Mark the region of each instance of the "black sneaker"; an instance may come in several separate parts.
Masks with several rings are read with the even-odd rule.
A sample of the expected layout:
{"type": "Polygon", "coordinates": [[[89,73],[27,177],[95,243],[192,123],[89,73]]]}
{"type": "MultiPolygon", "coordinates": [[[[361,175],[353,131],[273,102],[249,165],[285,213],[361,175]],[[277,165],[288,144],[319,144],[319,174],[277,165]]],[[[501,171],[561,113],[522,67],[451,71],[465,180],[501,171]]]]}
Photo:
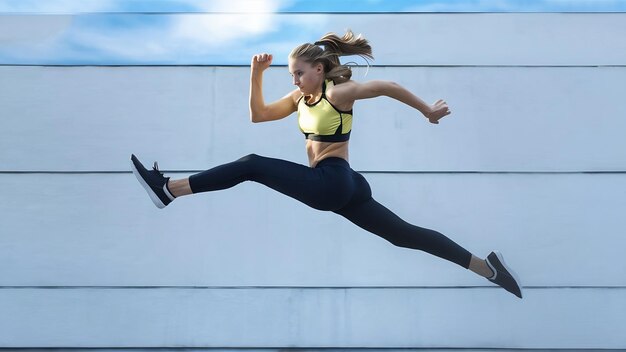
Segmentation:
{"type": "Polygon", "coordinates": [[[157,162],[154,163],[153,170],[147,170],[139,161],[134,154],[131,157],[131,164],[133,172],[138,180],[148,193],[154,204],[159,208],[163,208],[173,201],[175,198],[168,189],[167,185],[169,178],[164,177],[162,173],[159,171],[157,162]]]}
{"type": "Polygon", "coordinates": [[[495,274],[490,278],[488,280],[500,286],[520,298],[522,298],[522,291],[520,282],[517,276],[504,262],[502,255],[498,252],[494,251],[489,254],[486,260],[488,265],[495,274]]]}

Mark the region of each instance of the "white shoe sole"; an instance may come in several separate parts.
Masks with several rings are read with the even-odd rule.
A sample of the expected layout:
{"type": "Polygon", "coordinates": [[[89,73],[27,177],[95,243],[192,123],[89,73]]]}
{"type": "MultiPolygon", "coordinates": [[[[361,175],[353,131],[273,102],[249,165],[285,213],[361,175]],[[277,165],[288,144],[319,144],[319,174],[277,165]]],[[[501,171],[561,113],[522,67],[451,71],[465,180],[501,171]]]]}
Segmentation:
{"type": "Polygon", "coordinates": [[[137,179],[147,192],[149,195],[152,201],[159,209],[163,209],[166,205],[164,204],[152,189],[145,181],[136,168],[132,160],[131,159],[131,164],[132,170],[137,179]]]}
{"type": "Polygon", "coordinates": [[[497,257],[504,267],[514,279],[516,282],[520,290],[520,293],[523,297],[523,287],[519,278],[515,272],[506,264],[501,253],[497,251],[493,251],[496,255],[497,257]]]}

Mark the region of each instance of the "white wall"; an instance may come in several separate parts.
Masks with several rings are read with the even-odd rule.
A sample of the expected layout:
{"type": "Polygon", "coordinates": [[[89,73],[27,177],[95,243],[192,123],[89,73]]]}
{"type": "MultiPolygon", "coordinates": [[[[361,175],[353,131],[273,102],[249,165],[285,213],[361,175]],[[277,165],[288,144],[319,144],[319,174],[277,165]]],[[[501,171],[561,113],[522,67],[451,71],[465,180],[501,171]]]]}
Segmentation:
{"type": "MultiPolygon", "coordinates": [[[[623,140],[625,107],[620,102],[626,77],[623,53],[614,53],[608,39],[591,41],[597,50],[583,51],[578,40],[560,41],[561,50],[545,50],[554,39],[589,28],[616,35],[624,32],[626,15],[608,14],[400,15],[427,28],[439,28],[452,48],[467,45],[468,28],[494,37],[480,42],[502,50],[460,50],[468,56],[428,53],[426,62],[396,53],[399,61],[381,63],[470,65],[449,67],[385,66],[371,68],[366,79],[395,79],[428,101],[445,98],[455,113],[433,126],[408,108],[385,97],[361,102],[355,109],[351,154],[352,168],[364,172],[378,200],[410,222],[441,231],[480,256],[499,248],[521,277],[526,289],[521,301],[459,267],[419,252],[394,247],[331,213],[318,212],[259,185],[246,183],[229,190],[180,199],[162,211],[155,209],[128,169],[130,152],[149,162],[155,160],[175,178],[253,153],[307,163],[295,116],[279,122],[251,125],[247,115],[247,67],[0,67],[0,322],[0,347],[381,347],[626,348],[626,261],[622,255],[625,242],[626,176],[626,151],[623,140]],[[513,55],[514,51],[535,53],[532,57],[513,55]]],[[[292,87],[284,66],[269,69],[265,82],[267,100],[277,99],[292,87]]],[[[372,29],[390,25],[396,18],[388,15],[343,16],[372,29]]],[[[382,53],[393,51],[371,29],[370,36],[382,53]]]]}

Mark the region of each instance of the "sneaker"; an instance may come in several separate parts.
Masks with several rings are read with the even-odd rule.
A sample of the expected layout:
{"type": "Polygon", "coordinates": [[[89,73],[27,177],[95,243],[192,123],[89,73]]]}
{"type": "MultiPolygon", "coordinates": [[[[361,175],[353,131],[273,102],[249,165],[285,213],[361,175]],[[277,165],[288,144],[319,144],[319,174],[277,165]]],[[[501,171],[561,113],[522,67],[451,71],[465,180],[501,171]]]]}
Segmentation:
{"type": "Polygon", "coordinates": [[[517,276],[505,263],[502,256],[499,252],[494,251],[489,254],[486,260],[488,265],[495,274],[491,277],[488,280],[500,286],[520,298],[522,298],[522,291],[520,282],[517,276]]]}
{"type": "Polygon", "coordinates": [[[139,161],[134,154],[131,157],[131,165],[134,174],[138,180],[148,193],[154,204],[159,208],[163,208],[173,201],[175,198],[169,190],[167,186],[169,178],[164,177],[162,173],[159,171],[157,162],[154,162],[153,170],[147,170],[139,161]]]}

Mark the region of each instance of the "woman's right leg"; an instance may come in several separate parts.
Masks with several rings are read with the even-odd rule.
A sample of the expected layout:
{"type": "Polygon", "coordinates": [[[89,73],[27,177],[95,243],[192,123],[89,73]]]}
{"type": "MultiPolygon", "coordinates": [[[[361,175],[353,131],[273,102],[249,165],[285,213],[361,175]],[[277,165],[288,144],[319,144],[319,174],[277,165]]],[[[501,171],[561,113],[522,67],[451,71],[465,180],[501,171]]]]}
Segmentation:
{"type": "Polygon", "coordinates": [[[250,154],[232,162],[217,166],[208,170],[192,175],[186,179],[170,181],[168,185],[171,192],[176,196],[227,189],[245,181],[254,181],[265,185],[277,191],[302,202],[316,209],[323,210],[331,210],[338,209],[346,203],[352,191],[349,174],[342,175],[341,168],[312,168],[299,164],[279,159],[265,157],[254,154],[250,154]]]}

